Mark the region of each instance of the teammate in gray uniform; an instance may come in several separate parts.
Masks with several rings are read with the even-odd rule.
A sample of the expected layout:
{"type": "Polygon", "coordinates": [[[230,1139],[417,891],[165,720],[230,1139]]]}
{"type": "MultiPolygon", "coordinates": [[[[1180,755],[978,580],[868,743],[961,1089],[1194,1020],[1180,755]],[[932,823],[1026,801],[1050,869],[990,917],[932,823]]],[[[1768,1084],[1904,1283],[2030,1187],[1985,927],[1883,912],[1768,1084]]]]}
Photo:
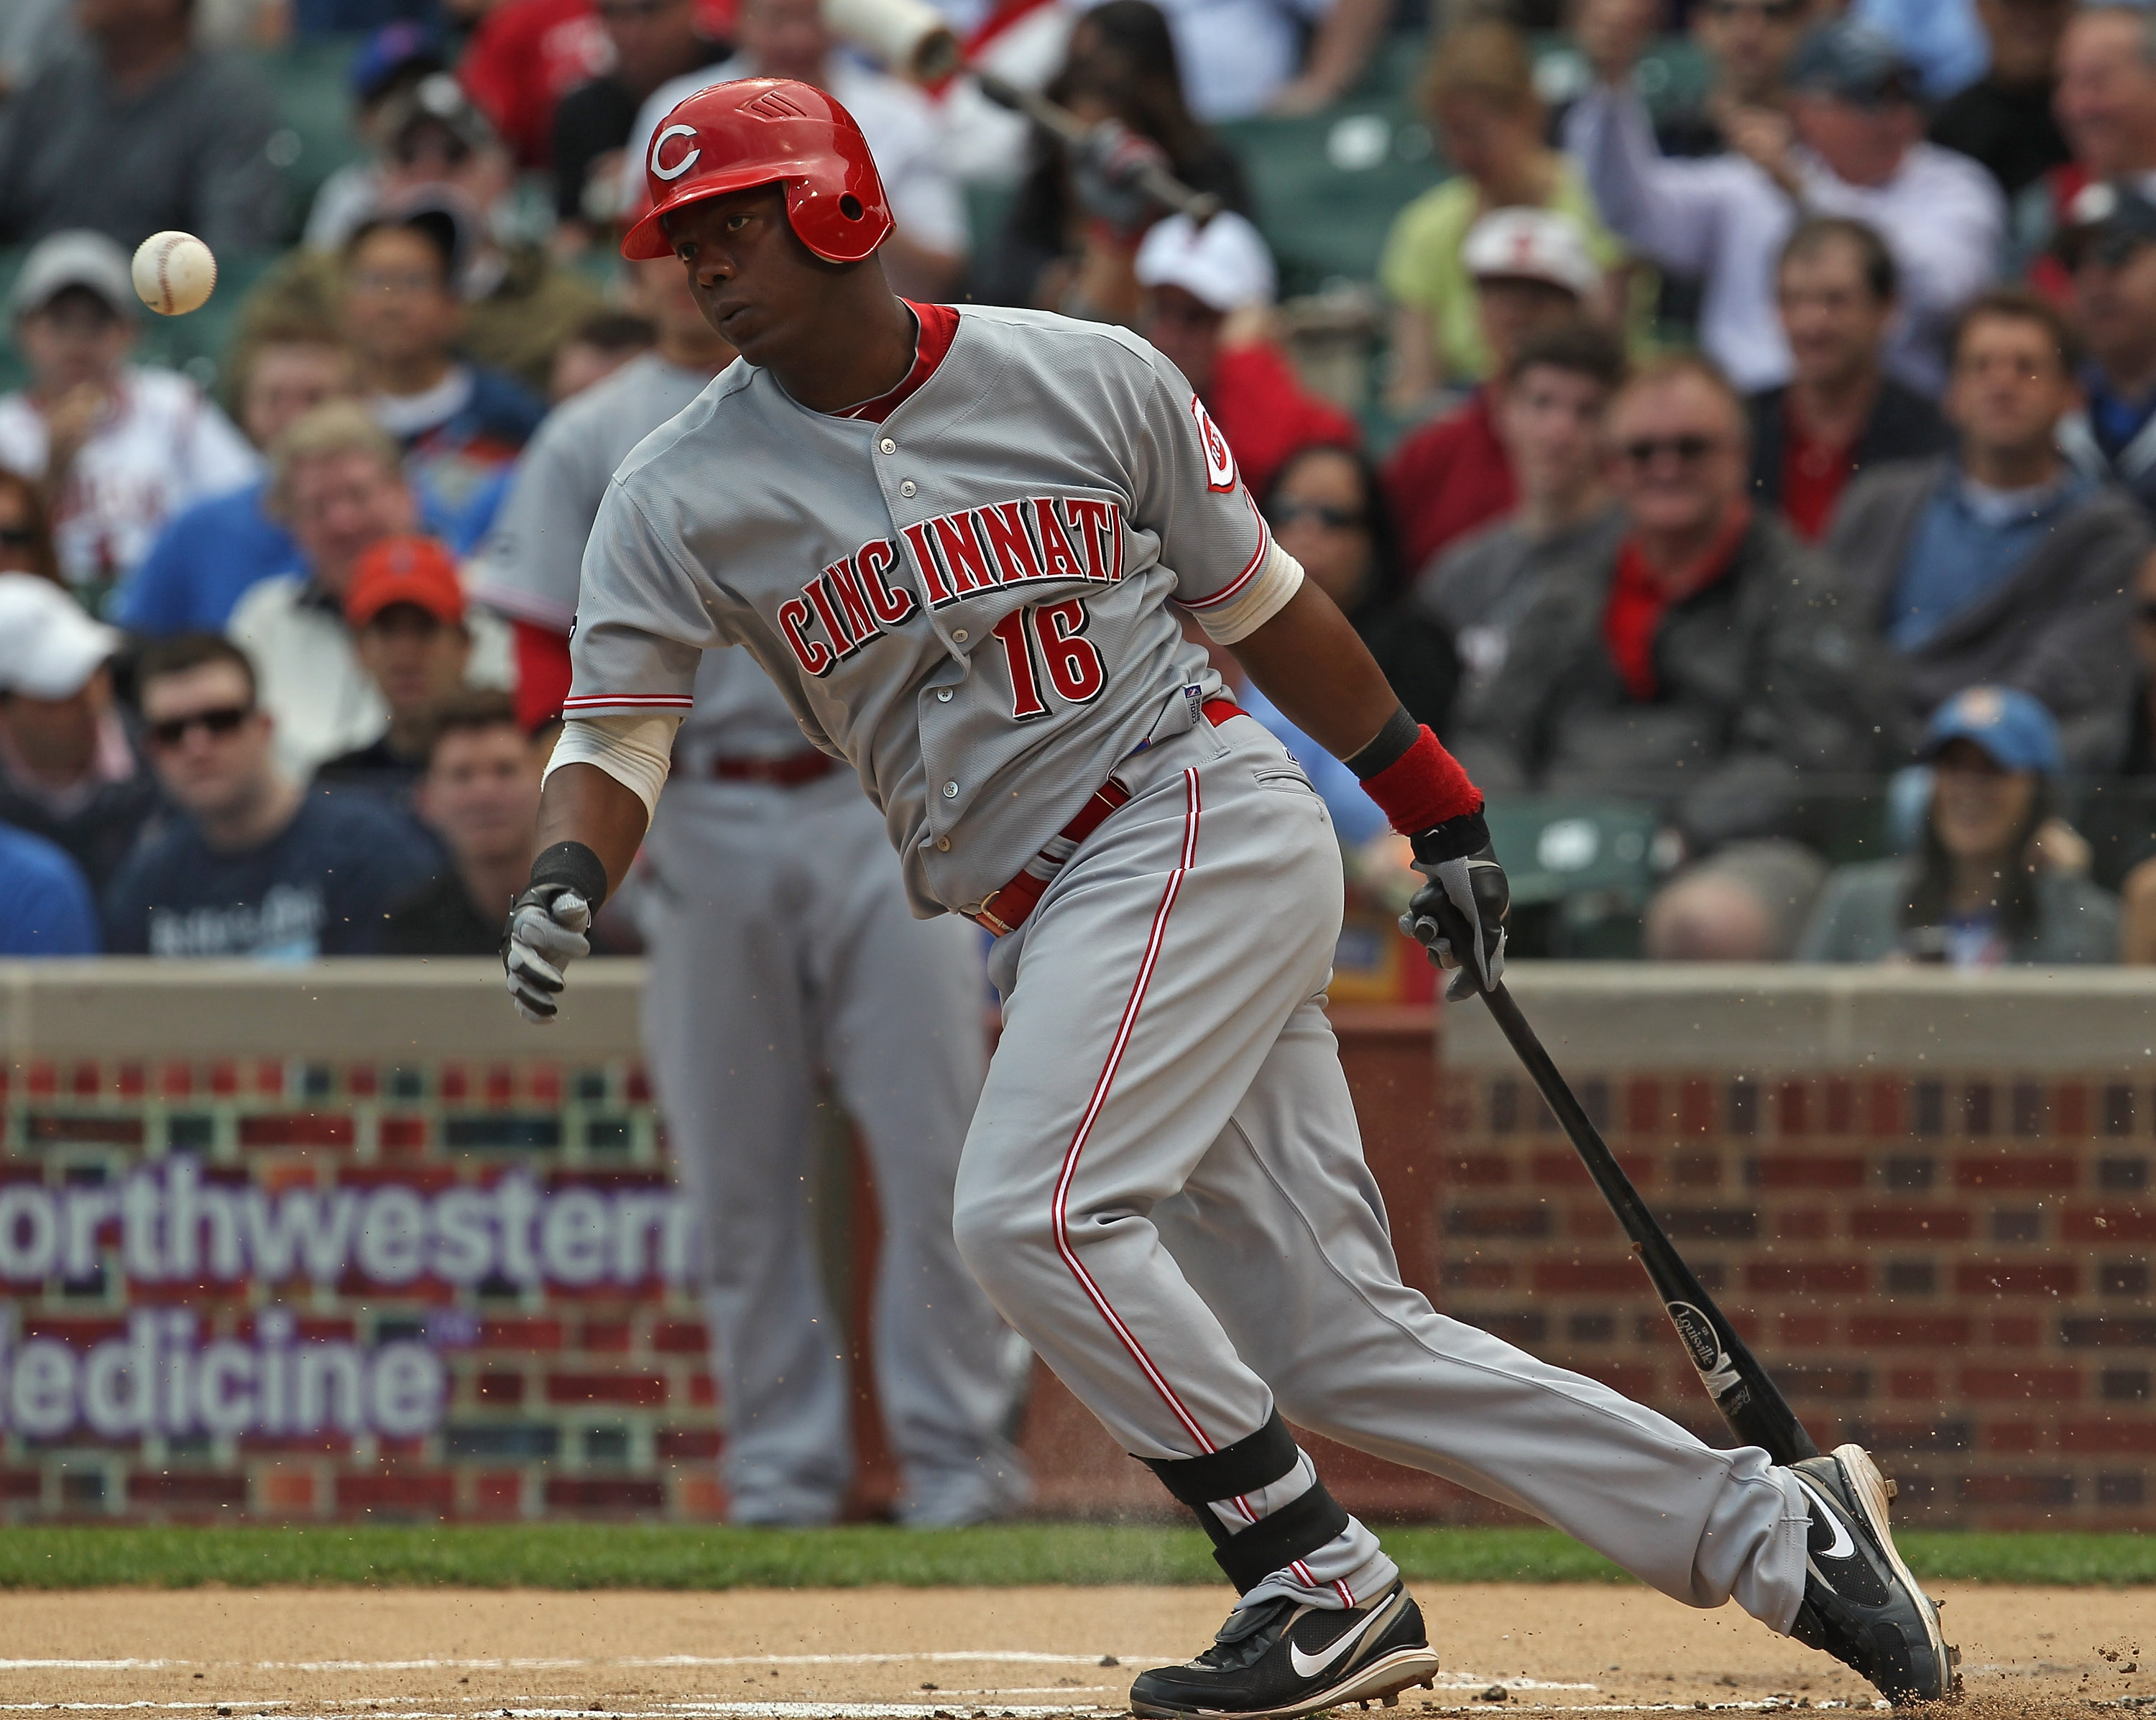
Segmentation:
{"type": "Polygon", "coordinates": [[[1219,434],[1175,368],[1129,333],[1029,311],[911,305],[891,295],[874,254],[890,218],[858,130],[829,98],[798,85],[755,80],[703,90],[672,111],[644,160],[655,211],[628,235],[628,256],[678,255],[708,319],[743,358],[617,471],[585,555],[568,722],[546,787],[539,858],[505,935],[510,989],[533,1019],[552,1014],[590,908],[629,865],[702,652],[733,644],[765,664],[810,739],[846,760],[882,813],[916,911],[964,913],[992,929],[1004,1026],[959,1165],[955,1222],[960,1250],[999,1309],[1119,1440],[1197,1513],[1241,1596],[1214,1645],[1189,1663],[1142,1673],[1130,1698],[1142,1715],[1289,1715],[1399,1691],[1437,1669],[1419,1612],[1375,1536],[1333,1502],[1282,1419],[1460,1482],[1558,1525],[1664,1592],[1698,1607],[1734,1600],[1770,1626],[1840,1656],[1897,1699],[1942,1695],[1953,1678],[1935,1613],[1892,1548],[1883,1482],[1858,1446],[1782,1469],[1759,1450],[1714,1450],[1656,1413],[1436,1312],[1400,1281],[1322,1004],[1342,906],[1338,850],[1322,804],[1278,744],[1233,706],[1170,611],[1194,613],[1297,727],[1345,760],[1414,847],[1428,878],[1409,923],[1472,990],[1501,974],[1507,890],[1466,773],[1404,711],[1346,620],[1269,537],[1219,434]]]}
{"type": "MultiPolygon", "coordinates": [[[[735,1522],[811,1525],[833,1520],[852,1475],[849,1374],[819,1277],[806,1198],[817,1066],[826,1060],[868,1147],[884,1226],[874,1302],[877,1393],[901,1476],[900,1520],[919,1526],[962,1524],[1004,1513],[1026,1498],[1023,1466],[1000,1434],[1012,1393],[1000,1367],[1002,1322],[957,1256],[950,1222],[953,1177],[985,1067],[978,932],[959,920],[912,917],[879,820],[835,760],[812,748],[766,675],[741,653],[711,652],[696,667],[694,706],[674,740],[675,767],[647,837],[641,905],[649,954],[642,1033],[679,1174],[701,1219],[703,1296],[727,1437],[721,1465],[735,1522]]],[[[479,599],[567,645],[584,544],[614,469],[645,436],[692,403],[734,354],[706,326],[677,263],[631,264],[659,347],[552,413],[528,448],[485,552],[479,599]]]]}

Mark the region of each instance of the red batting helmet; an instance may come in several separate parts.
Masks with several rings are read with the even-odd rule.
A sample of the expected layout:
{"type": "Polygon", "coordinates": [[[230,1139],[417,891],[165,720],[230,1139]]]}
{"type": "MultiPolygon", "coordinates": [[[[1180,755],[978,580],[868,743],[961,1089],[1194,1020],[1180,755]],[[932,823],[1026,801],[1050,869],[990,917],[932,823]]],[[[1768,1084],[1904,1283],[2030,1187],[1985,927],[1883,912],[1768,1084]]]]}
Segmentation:
{"type": "Polygon", "coordinates": [[[829,262],[851,263],[867,258],[889,235],[894,227],[886,193],[863,133],[847,110],[820,90],[793,80],[758,78],[716,84],[695,93],[672,109],[653,136],[644,162],[651,209],[625,236],[621,252],[629,259],[649,259],[672,254],[662,223],[666,213],[696,202],[759,185],[783,182],[790,224],[807,248],[829,262]]]}

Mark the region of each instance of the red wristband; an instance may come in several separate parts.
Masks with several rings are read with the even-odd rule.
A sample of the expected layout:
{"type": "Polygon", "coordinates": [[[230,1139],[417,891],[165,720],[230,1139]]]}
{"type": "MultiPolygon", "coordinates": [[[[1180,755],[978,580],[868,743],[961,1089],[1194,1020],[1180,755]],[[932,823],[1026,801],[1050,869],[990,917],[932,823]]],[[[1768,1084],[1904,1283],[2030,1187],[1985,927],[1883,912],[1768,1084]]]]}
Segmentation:
{"type": "Polygon", "coordinates": [[[1484,801],[1462,768],[1424,724],[1413,746],[1390,766],[1363,781],[1362,786],[1386,814],[1394,830],[1410,835],[1481,809],[1484,801]]]}

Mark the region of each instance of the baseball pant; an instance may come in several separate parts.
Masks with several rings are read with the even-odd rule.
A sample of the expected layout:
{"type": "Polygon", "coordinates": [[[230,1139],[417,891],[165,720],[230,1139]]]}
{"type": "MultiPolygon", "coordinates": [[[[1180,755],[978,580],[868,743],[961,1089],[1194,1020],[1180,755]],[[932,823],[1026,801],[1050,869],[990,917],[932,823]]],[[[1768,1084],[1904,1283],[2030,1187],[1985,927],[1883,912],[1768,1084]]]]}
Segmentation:
{"type": "Polygon", "coordinates": [[[644,850],[650,866],[642,915],[650,952],[642,1035],[678,1173],[701,1217],[702,1292],[727,1437],[721,1466],[736,1522],[814,1524],[835,1517],[853,1472],[845,1343],[823,1287],[808,1205],[818,1075],[826,1068],[865,1143],[883,1221],[874,1300],[873,1349],[880,1405],[901,1475],[901,1519],[922,1525],[973,1522],[1021,1503],[1029,1491],[1021,1464],[1000,1433],[1013,1394],[1002,1361],[1009,1335],[957,1255],[951,1225],[953,1176],[985,1063],[979,933],[965,922],[911,917],[880,818],[845,772],[803,787],[676,780],[665,789],[644,850]]]}
{"type": "MultiPolygon", "coordinates": [[[[1129,1452],[1146,1460],[1189,1460],[1251,1438],[1274,1412],[1342,1443],[1437,1474],[1559,1527],[1666,1594],[1701,1608],[1735,1599],[1774,1629],[1785,1630],[1803,1594],[1805,1503],[1793,1478],[1757,1450],[1716,1451],[1660,1415],[1435,1311],[1402,1282],[1322,1003],[1342,906],[1339,850],[1323,805],[1286,753],[1252,720],[1237,717],[1140,752],[1118,772],[1134,797],[1082,845],[1024,924],[996,946],[989,974],[1005,998],[1004,1027],[958,1169],[957,1225],[960,1250],[1003,1313],[1129,1452]]],[[[1350,1604],[1394,1569],[1353,1519],[1332,1544],[1260,1585],[1326,1605],[1350,1604]]],[[[1281,1498],[1306,1485],[1290,1473],[1281,1498]]]]}

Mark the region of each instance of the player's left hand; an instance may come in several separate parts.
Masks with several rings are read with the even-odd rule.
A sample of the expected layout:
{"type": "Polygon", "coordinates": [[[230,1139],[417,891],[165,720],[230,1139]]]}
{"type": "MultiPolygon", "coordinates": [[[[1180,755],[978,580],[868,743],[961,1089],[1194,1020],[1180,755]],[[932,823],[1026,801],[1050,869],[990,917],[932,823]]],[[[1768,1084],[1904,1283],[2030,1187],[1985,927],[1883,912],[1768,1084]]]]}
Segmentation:
{"type": "Polygon", "coordinates": [[[528,887],[514,902],[504,931],[501,950],[509,993],[525,1020],[538,1024],[551,1023],[558,1015],[558,999],[567,983],[563,971],[569,961],[589,954],[590,944],[585,934],[593,915],[583,895],[557,882],[528,887]]]}
{"type": "Polygon", "coordinates": [[[1459,970],[1445,994],[1453,1002],[1491,988],[1502,976],[1510,886],[1491,846],[1484,819],[1479,813],[1453,819],[1412,838],[1415,869],[1430,881],[1413,896],[1400,924],[1403,931],[1422,942],[1441,968],[1459,970]]]}

